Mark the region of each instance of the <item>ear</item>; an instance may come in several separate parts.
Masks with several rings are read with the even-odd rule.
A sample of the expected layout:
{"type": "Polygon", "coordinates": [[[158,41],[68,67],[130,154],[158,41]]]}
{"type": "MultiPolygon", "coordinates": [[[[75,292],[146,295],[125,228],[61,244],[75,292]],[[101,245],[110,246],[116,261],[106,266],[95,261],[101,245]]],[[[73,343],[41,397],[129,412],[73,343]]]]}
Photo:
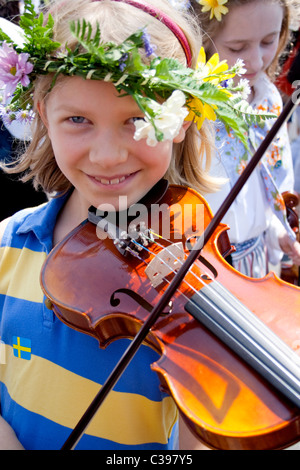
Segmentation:
{"type": "Polygon", "coordinates": [[[37,109],[41,119],[46,128],[48,129],[48,123],[46,111],[46,108],[44,100],[37,102],[37,109]]]}
{"type": "Polygon", "coordinates": [[[185,138],[186,132],[192,123],[191,121],[184,121],[182,126],[178,134],[173,140],[174,143],[181,143],[185,138]]]}

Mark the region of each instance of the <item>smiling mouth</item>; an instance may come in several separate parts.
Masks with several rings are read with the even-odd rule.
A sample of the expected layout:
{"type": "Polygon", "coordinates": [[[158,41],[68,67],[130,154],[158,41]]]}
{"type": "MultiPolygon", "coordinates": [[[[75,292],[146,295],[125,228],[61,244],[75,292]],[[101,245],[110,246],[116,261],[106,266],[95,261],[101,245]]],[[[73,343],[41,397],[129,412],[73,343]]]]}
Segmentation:
{"type": "Polygon", "coordinates": [[[258,76],[258,72],[253,72],[255,73],[247,73],[246,72],[245,77],[250,77],[251,78],[256,76],[257,74],[258,76]]]}
{"type": "Polygon", "coordinates": [[[110,179],[104,178],[94,177],[95,180],[100,182],[101,184],[106,185],[115,185],[120,183],[124,181],[130,175],[126,175],[119,178],[114,178],[110,179]]]}

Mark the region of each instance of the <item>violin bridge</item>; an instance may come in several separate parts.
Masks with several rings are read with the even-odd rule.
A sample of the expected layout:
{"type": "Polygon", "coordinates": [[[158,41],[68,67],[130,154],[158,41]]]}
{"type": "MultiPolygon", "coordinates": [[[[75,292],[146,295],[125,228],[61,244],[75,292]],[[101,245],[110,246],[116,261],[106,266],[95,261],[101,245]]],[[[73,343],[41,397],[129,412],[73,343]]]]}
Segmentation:
{"type": "Polygon", "coordinates": [[[180,268],[185,258],[185,254],[182,242],[178,242],[167,247],[161,250],[158,255],[153,258],[145,270],[145,272],[154,288],[160,285],[169,274],[174,273],[180,268]]]}

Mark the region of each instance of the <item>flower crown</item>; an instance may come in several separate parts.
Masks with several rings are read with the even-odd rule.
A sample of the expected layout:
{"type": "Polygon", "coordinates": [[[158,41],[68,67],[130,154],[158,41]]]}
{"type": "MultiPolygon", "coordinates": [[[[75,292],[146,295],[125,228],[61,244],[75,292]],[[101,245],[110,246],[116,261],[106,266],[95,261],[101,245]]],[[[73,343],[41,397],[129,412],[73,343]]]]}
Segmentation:
{"type": "Polygon", "coordinates": [[[203,5],[202,12],[206,12],[210,11],[210,20],[211,18],[212,20],[214,16],[219,22],[222,18],[222,14],[225,15],[228,13],[228,8],[224,6],[228,1],[229,0],[196,0],[197,4],[203,5]]]}
{"type": "Polygon", "coordinates": [[[42,12],[37,18],[32,0],[24,0],[24,12],[20,20],[20,26],[24,32],[24,46],[16,45],[0,28],[0,87],[4,88],[4,101],[10,100],[8,106],[2,106],[0,113],[4,122],[17,120],[29,120],[33,119],[32,98],[35,79],[40,75],[53,74],[52,88],[59,74],[107,81],[113,83],[119,93],[132,96],[145,116],[144,120],[136,120],[135,139],[147,138],[147,144],[152,145],[165,139],[173,139],[179,131],[184,120],[195,121],[199,130],[205,118],[212,120],[219,119],[247,145],[247,129],[249,124],[275,116],[271,114],[263,114],[252,109],[245,100],[249,89],[247,80],[243,80],[235,87],[231,78],[244,72],[242,60],[229,70],[226,61],[219,62],[219,57],[216,53],[207,63],[203,48],[199,54],[196,70],[184,66],[175,59],[166,58],[162,59],[155,55],[146,30],[141,30],[130,36],[122,44],[102,43],[99,25],[93,35],[91,24],[84,20],[71,23],[70,29],[77,41],[77,45],[73,51],[53,40],[53,17],[49,15],[45,24],[42,12]],[[149,65],[143,64],[140,52],[141,47],[150,59],[149,65]]]}

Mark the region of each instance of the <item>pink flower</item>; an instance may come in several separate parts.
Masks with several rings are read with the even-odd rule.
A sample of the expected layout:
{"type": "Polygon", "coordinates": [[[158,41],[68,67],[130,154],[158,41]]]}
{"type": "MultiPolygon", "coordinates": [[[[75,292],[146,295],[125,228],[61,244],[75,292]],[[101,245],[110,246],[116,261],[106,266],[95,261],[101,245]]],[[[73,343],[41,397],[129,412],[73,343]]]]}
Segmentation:
{"type": "Polygon", "coordinates": [[[30,82],[28,75],[32,72],[33,68],[33,64],[28,62],[29,54],[23,53],[18,54],[11,46],[4,42],[0,50],[0,88],[5,87],[4,94],[4,101],[6,101],[7,97],[13,94],[18,84],[21,83],[22,86],[27,87],[30,82]]]}

